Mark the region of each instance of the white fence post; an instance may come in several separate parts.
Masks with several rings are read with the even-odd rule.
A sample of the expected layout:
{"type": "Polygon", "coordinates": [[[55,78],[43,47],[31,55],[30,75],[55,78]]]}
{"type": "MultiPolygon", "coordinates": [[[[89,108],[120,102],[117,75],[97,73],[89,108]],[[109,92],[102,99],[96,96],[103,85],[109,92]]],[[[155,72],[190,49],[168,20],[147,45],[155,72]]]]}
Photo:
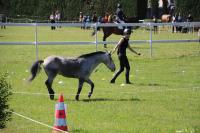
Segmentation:
{"type": "MultiPolygon", "coordinates": [[[[98,40],[97,31],[98,26],[105,27],[116,27],[116,24],[102,24],[96,23],[98,24],[92,24],[92,26],[95,26],[94,29],[96,32],[95,38],[95,42],[94,41],[84,42],[77,42],[73,41],[71,42],[67,41],[63,42],[39,42],[38,37],[38,29],[37,31],[38,26],[52,26],[52,24],[46,23],[39,23],[35,22],[37,23],[0,23],[0,26],[4,25],[7,26],[35,26],[35,41],[31,42],[16,42],[0,41],[0,45],[4,45],[11,44],[11,45],[20,44],[25,45],[30,44],[30,45],[34,44],[36,48],[36,57],[38,61],[38,45],[53,44],[93,44],[95,43],[96,44],[96,52],[98,48],[98,44],[105,43],[105,41],[101,42],[98,40]]],[[[153,53],[153,43],[170,43],[195,42],[199,42],[199,40],[198,38],[194,39],[187,39],[169,40],[153,40],[152,37],[152,31],[155,25],[156,26],[170,25],[175,26],[185,26],[191,28],[191,25],[194,29],[194,27],[198,27],[200,26],[200,22],[190,22],[188,25],[188,22],[183,22],[179,23],[148,23],[140,24],[142,23],[134,24],[126,24],[127,26],[141,26],[148,27],[150,31],[149,31],[150,33],[149,34],[150,38],[146,40],[134,41],[131,42],[138,43],[144,43],[149,42],[150,44],[150,57],[152,57],[153,53]]],[[[63,23],[62,26],[73,27],[78,27],[82,26],[82,24],[72,23],[63,23]]],[[[111,43],[118,43],[116,42],[108,42],[111,43]]],[[[123,27],[125,24],[122,25],[123,27]]],[[[60,23],[59,25],[61,25],[60,23]]],[[[196,34],[195,32],[194,34],[196,34]]]]}
{"type": "Polygon", "coordinates": [[[95,33],[95,40],[96,50],[97,52],[98,46],[97,47],[98,44],[97,31],[98,25],[97,27],[97,23],[95,23],[95,31],[96,35],[95,33]]]}
{"type": "Polygon", "coordinates": [[[149,43],[150,41],[150,56],[152,59],[152,26],[150,22],[149,24],[150,34],[150,38],[149,43]]]}
{"type": "Polygon", "coordinates": [[[35,24],[35,40],[36,54],[36,59],[38,62],[38,40],[37,27],[37,21],[35,24]]]}

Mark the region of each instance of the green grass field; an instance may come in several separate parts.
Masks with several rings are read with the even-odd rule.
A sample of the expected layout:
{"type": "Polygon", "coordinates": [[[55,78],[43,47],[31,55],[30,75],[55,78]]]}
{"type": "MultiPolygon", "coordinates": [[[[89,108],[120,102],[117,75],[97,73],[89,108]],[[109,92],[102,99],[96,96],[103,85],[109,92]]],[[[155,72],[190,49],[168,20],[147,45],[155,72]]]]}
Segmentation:
{"type": "MultiPolygon", "coordinates": [[[[166,43],[164,44],[153,44],[153,57],[150,58],[149,44],[131,44],[131,46],[141,53],[141,56],[136,56],[127,50],[128,55],[131,67],[131,74],[130,78],[133,84],[123,86],[125,79],[125,73],[121,74],[114,85],[109,83],[113,73],[106,68],[103,64],[98,67],[98,71],[93,73],[91,77],[95,85],[94,92],[90,100],[86,97],[91,87],[87,84],[84,84],[80,97],[80,101],[75,101],[74,98],[77,91],[78,83],[76,79],[65,78],[58,75],[54,81],[53,88],[57,94],[63,93],[68,108],[67,122],[70,133],[200,133],[200,43],[166,43]]],[[[54,122],[54,107],[57,102],[58,94],[56,100],[50,101],[46,87],[44,83],[47,77],[42,69],[41,72],[32,83],[27,83],[26,80],[29,76],[29,70],[32,63],[36,60],[35,45],[0,45],[0,73],[8,72],[8,80],[11,84],[13,88],[12,92],[18,92],[41,93],[46,95],[18,94],[13,94],[9,102],[11,108],[18,113],[48,125],[53,126],[54,122]]],[[[38,41],[94,41],[94,38],[90,37],[91,30],[82,30],[79,28],[62,28],[52,32],[49,27],[38,27],[38,41]]],[[[75,56],[95,51],[95,45],[39,45],[39,58],[42,59],[50,55],[75,56]]],[[[7,128],[0,130],[1,133],[48,133],[52,131],[51,129],[13,114],[12,120],[7,123],[7,128]]],[[[0,29],[0,41],[20,41],[18,42],[34,41],[34,27],[8,27],[4,30],[0,29]]],[[[161,31],[161,34],[153,35],[153,39],[193,39],[197,38],[196,33],[192,34],[173,34],[168,31],[161,31]]],[[[131,37],[132,40],[139,40],[148,39],[149,35],[148,31],[139,29],[134,32],[131,37]]],[[[107,41],[118,41],[121,36],[112,35],[107,41]]],[[[113,58],[118,70],[119,64],[116,53],[113,58]]],[[[114,49],[114,45],[108,44],[108,50],[114,49]]],[[[100,41],[103,35],[100,31],[98,38],[100,41]]],[[[102,45],[98,45],[98,50],[104,50],[102,45]]]]}

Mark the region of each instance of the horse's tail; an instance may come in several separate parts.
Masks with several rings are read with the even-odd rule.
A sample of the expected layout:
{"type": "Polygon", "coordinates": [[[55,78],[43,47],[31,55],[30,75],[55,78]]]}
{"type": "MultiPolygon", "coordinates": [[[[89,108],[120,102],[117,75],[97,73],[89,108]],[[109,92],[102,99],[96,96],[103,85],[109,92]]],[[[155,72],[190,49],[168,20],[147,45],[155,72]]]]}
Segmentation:
{"type": "Polygon", "coordinates": [[[31,75],[28,80],[30,83],[36,76],[38,72],[39,74],[39,72],[41,68],[41,66],[40,65],[45,61],[41,60],[39,60],[35,62],[34,61],[33,65],[32,65],[30,70],[31,74],[31,75]]]}

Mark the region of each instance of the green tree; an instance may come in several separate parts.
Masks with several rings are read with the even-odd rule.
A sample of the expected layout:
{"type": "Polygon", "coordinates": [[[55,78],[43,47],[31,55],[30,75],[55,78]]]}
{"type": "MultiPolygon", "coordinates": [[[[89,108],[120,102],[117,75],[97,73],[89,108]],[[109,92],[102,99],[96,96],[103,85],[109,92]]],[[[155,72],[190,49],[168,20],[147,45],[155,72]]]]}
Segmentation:
{"type": "Polygon", "coordinates": [[[179,13],[180,12],[182,16],[186,16],[190,13],[196,20],[200,20],[200,9],[199,11],[200,7],[200,1],[198,0],[183,0],[185,1],[181,0],[175,0],[176,8],[176,13],[179,13]]]}
{"type": "MultiPolygon", "coordinates": [[[[25,14],[25,17],[35,16],[39,16],[43,18],[43,19],[47,19],[51,13],[51,12],[56,10],[60,10],[63,15],[64,20],[71,20],[78,19],[79,13],[81,11],[86,15],[92,15],[93,12],[97,12],[97,15],[101,15],[102,16],[107,12],[115,13],[116,7],[118,2],[122,3],[124,11],[127,16],[137,16],[143,19],[146,13],[147,3],[152,7],[152,14],[154,15],[158,15],[158,0],[47,0],[0,0],[0,13],[5,13],[9,16],[11,17],[15,17],[19,14],[22,18],[25,14]]],[[[174,0],[176,5],[176,13],[180,12],[181,14],[185,16],[189,14],[189,13],[193,15],[196,20],[200,20],[200,0],[174,0]]],[[[164,13],[167,12],[167,0],[163,0],[164,8],[164,13]]]]}
{"type": "Polygon", "coordinates": [[[6,74],[2,75],[0,75],[0,129],[5,128],[6,124],[7,121],[10,120],[11,116],[11,112],[10,112],[8,103],[9,99],[9,97],[12,93],[11,92],[12,87],[11,86],[8,82],[7,84],[6,78],[6,74]]]}
{"type": "Polygon", "coordinates": [[[168,10],[168,6],[167,8],[168,4],[168,0],[162,0],[163,2],[163,14],[168,14],[169,13],[168,10]]]}
{"type": "Polygon", "coordinates": [[[158,0],[151,0],[152,8],[152,15],[154,16],[158,16],[158,0]]]}

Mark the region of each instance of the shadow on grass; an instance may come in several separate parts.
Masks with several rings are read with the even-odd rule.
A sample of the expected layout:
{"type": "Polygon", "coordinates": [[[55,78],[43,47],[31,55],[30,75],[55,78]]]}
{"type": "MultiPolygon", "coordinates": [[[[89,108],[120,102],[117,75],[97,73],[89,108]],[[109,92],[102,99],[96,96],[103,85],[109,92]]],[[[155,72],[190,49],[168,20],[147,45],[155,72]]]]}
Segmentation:
{"type": "Polygon", "coordinates": [[[136,101],[134,102],[145,101],[137,98],[123,99],[116,99],[102,98],[93,98],[89,99],[84,99],[80,101],[87,102],[95,102],[108,101],[136,101]]]}
{"type": "Polygon", "coordinates": [[[82,129],[73,129],[69,131],[71,132],[69,133],[83,133],[81,132],[87,133],[82,129]]]}
{"type": "MultiPolygon", "coordinates": [[[[122,99],[118,99],[104,98],[93,98],[89,99],[81,99],[78,101],[74,99],[65,99],[65,101],[80,102],[95,102],[110,101],[122,101],[120,102],[126,101],[130,101],[137,102],[146,101],[144,99],[134,98],[124,99],[126,98],[122,99]]],[[[58,98],[54,98],[53,102],[54,101],[58,101],[58,98]]]]}
{"type": "Polygon", "coordinates": [[[139,86],[169,86],[165,84],[152,83],[145,83],[147,84],[143,83],[136,84],[139,86]]]}

